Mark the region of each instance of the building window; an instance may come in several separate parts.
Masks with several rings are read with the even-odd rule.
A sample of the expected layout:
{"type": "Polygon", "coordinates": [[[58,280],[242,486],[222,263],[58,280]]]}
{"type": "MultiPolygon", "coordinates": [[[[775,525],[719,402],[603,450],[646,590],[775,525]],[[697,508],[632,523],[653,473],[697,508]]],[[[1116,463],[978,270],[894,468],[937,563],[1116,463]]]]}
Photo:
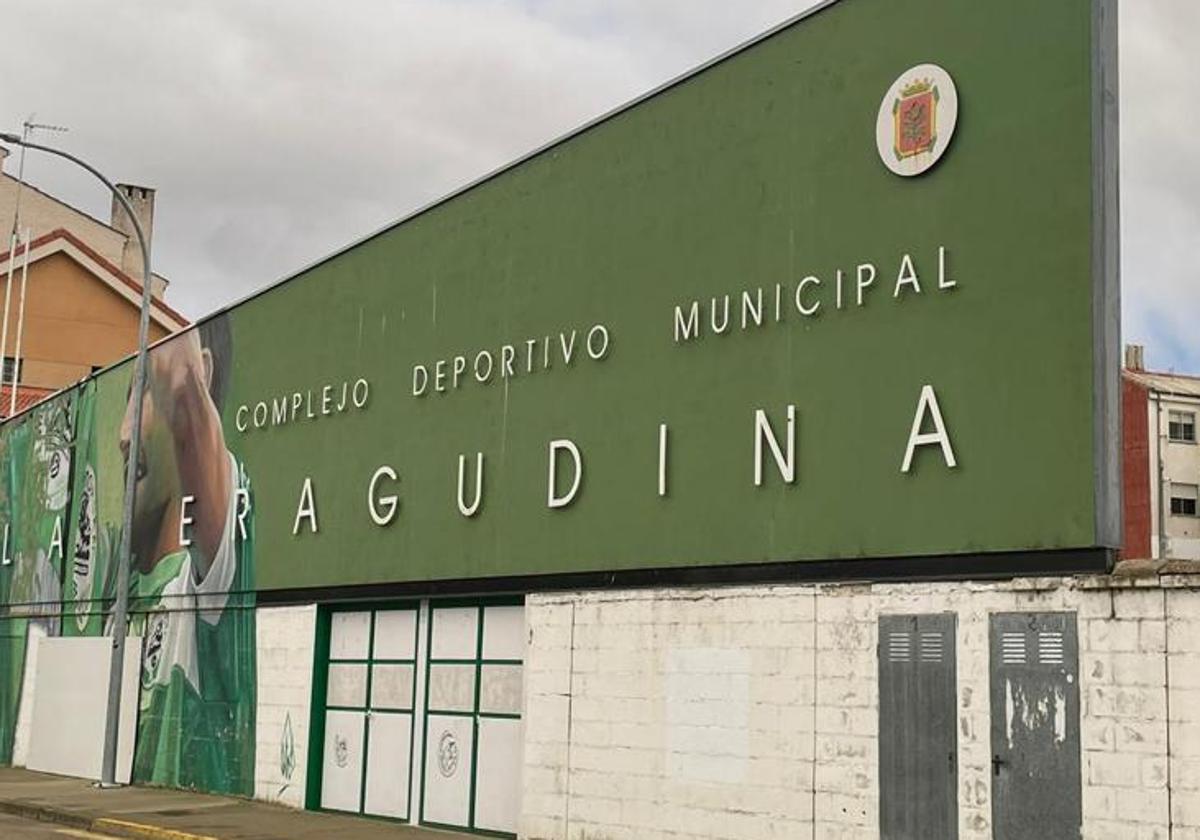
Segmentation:
{"type": "Polygon", "coordinates": [[[1196,416],[1194,412],[1169,411],[1169,429],[1168,436],[1170,441],[1177,442],[1196,443],[1196,416]]]}
{"type": "Polygon", "coordinates": [[[16,381],[21,383],[22,379],[21,375],[23,366],[18,364],[17,358],[5,356],[3,360],[2,377],[5,384],[10,383],[14,381],[14,368],[16,371],[16,381]]]}
{"type": "Polygon", "coordinates": [[[1181,516],[1197,516],[1197,502],[1200,495],[1200,487],[1193,484],[1171,484],[1170,514],[1181,516]]]}

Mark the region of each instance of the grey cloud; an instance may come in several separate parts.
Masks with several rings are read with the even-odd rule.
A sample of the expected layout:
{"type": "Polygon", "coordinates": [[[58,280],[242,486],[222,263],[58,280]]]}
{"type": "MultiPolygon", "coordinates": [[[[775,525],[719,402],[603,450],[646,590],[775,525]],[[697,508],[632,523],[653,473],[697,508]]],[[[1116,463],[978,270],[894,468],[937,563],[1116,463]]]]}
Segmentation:
{"type": "Polygon", "coordinates": [[[1148,363],[1160,367],[1200,373],[1200,343],[1197,338],[1200,315],[1200,273],[1194,252],[1200,240],[1200,104],[1200,55],[1194,45],[1200,30],[1200,5],[1192,0],[1156,0],[1122,4],[1122,119],[1123,283],[1126,338],[1148,343],[1148,363]]]}
{"type": "MultiPolygon", "coordinates": [[[[111,4],[40,0],[21,9],[19,31],[0,56],[0,71],[9,82],[0,93],[0,124],[14,127],[30,112],[73,129],[62,141],[119,178],[160,188],[155,257],[161,270],[175,280],[170,299],[190,315],[200,315],[264,285],[812,5],[812,0],[761,0],[742,4],[709,0],[362,0],[341,4],[307,1],[220,0],[195,5],[136,0],[111,4]]],[[[1191,46],[1200,26],[1200,5],[1193,0],[1150,0],[1122,3],[1124,260],[1127,335],[1148,342],[1154,364],[1200,369],[1193,329],[1200,301],[1189,252],[1200,231],[1200,175],[1195,87],[1200,61],[1191,46]]],[[[30,179],[103,216],[109,201],[84,178],[56,163],[30,159],[30,179]]]]}

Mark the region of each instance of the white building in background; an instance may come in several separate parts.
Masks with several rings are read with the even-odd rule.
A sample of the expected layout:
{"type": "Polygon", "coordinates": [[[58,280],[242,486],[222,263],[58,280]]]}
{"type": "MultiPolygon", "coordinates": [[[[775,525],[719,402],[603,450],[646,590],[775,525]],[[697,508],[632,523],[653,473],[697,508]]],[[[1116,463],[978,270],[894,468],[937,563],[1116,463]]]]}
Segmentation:
{"type": "Polygon", "coordinates": [[[1142,347],[1132,345],[1127,349],[1124,381],[1125,556],[1172,560],[1200,560],[1200,449],[1198,433],[1200,414],[1200,376],[1144,371],[1142,347]]]}

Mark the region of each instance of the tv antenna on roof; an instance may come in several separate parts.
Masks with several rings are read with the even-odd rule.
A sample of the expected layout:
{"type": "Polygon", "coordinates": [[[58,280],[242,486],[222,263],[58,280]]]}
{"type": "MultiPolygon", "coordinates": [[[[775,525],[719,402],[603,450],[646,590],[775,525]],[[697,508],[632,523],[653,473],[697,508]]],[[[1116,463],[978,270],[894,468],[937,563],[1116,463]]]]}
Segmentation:
{"type": "MultiPolygon", "coordinates": [[[[14,207],[14,212],[12,230],[12,237],[15,241],[19,228],[19,216],[21,199],[24,183],[24,169],[26,148],[22,145],[18,166],[18,181],[14,207]]],[[[33,132],[65,133],[70,130],[65,126],[35,122],[36,113],[31,113],[22,123],[23,130],[22,134],[24,139],[28,139],[33,132]]]]}
{"type": "Polygon", "coordinates": [[[33,131],[44,131],[58,133],[65,133],[69,131],[69,127],[44,123],[37,123],[33,121],[35,114],[30,114],[28,118],[23,122],[24,135],[26,139],[33,131]]]}

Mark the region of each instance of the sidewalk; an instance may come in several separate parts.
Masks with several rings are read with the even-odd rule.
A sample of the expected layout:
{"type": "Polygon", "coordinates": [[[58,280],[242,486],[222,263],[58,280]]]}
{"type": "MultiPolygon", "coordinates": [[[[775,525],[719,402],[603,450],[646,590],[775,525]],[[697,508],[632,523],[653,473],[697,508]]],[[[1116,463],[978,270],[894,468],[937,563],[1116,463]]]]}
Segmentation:
{"type": "Polygon", "coordinates": [[[385,821],[303,811],[253,801],[145,787],[129,787],[100,791],[89,781],[37,773],[15,768],[0,768],[0,812],[41,820],[96,833],[139,840],[328,840],[333,837],[352,840],[453,840],[465,835],[406,826],[385,821]]]}

